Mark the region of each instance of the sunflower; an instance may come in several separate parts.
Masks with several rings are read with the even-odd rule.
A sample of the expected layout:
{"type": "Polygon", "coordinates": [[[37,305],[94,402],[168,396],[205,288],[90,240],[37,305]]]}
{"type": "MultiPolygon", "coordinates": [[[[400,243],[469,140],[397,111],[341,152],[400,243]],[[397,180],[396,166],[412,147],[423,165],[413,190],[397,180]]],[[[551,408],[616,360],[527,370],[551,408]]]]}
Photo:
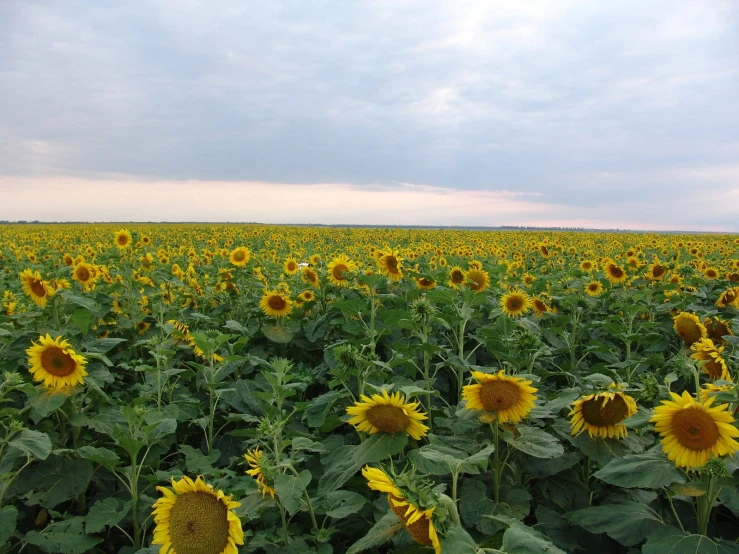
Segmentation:
{"type": "Polygon", "coordinates": [[[287,295],[287,294],[279,290],[266,290],[263,295],[260,301],[260,309],[267,315],[277,317],[281,317],[291,314],[293,303],[287,295]]]}
{"type": "Polygon", "coordinates": [[[728,404],[713,406],[714,398],[709,398],[703,402],[697,401],[685,390],[681,396],[673,392],[670,393],[672,400],[662,401],[661,405],[655,408],[650,422],[655,423],[655,429],[661,436],[662,447],[669,460],[673,461],[677,466],[690,469],[704,466],[711,455],[716,456],[730,455],[739,450],[739,443],[734,439],[739,436],[739,430],[734,425],[734,418],[727,412],[728,404]]]}
{"type": "Polygon", "coordinates": [[[132,236],[130,232],[126,229],[122,229],[114,233],[114,243],[117,248],[122,249],[129,247],[132,241],[132,236]]]}
{"type": "Polygon", "coordinates": [[[288,275],[294,275],[298,273],[299,267],[298,263],[296,259],[292,257],[286,259],[283,266],[283,271],[288,275]]]}
{"type": "Polygon", "coordinates": [[[472,410],[479,410],[485,412],[481,419],[485,421],[496,421],[500,423],[518,423],[524,419],[534,407],[536,388],[530,386],[532,381],[517,377],[505,375],[504,370],[500,370],[497,374],[490,374],[476,371],[472,371],[472,376],[479,383],[464,386],[462,396],[467,401],[466,408],[472,410]]]}
{"type": "Polygon", "coordinates": [[[465,281],[465,273],[460,266],[453,266],[450,270],[449,274],[449,278],[448,285],[453,288],[457,288],[462,285],[465,281]]]}
{"type": "Polygon", "coordinates": [[[730,381],[731,379],[725,360],[722,356],[724,348],[723,346],[716,346],[710,338],[704,338],[692,344],[691,348],[695,353],[690,357],[702,363],[701,372],[706,374],[713,380],[721,379],[730,381]]]}
{"type": "Polygon", "coordinates": [[[269,483],[269,481],[262,466],[266,459],[263,451],[256,447],[254,450],[248,450],[244,455],[244,457],[251,469],[247,470],[246,473],[253,477],[257,481],[258,490],[262,493],[263,497],[268,494],[273,498],[275,498],[276,490],[269,483]]]}
{"type": "Polygon", "coordinates": [[[536,297],[531,297],[531,306],[534,311],[536,316],[540,316],[544,313],[550,311],[545,301],[541,299],[536,297]]]}
{"type": "Polygon", "coordinates": [[[524,315],[531,307],[531,302],[529,296],[524,292],[519,289],[513,289],[512,291],[502,297],[500,301],[500,308],[508,317],[518,317],[524,315]]]}
{"type": "MultiPolygon", "coordinates": [[[[362,470],[363,476],[367,479],[369,488],[387,494],[388,505],[398,518],[415,541],[420,544],[433,547],[436,554],[441,554],[441,544],[436,527],[433,521],[435,506],[425,508],[416,504],[408,498],[405,492],[394,481],[390,476],[380,469],[366,466],[362,470]]],[[[426,493],[423,497],[427,499],[430,495],[426,493]]]]}
{"type": "Polygon", "coordinates": [[[667,269],[657,261],[651,265],[649,269],[647,274],[647,278],[651,280],[660,280],[667,274],[667,269]]]}
{"type": "Polygon", "coordinates": [[[377,262],[382,272],[388,276],[391,281],[400,281],[403,275],[402,267],[402,263],[403,258],[401,258],[396,250],[391,250],[390,252],[381,256],[377,262]]]}
{"type": "Polygon", "coordinates": [[[684,342],[691,345],[696,342],[707,337],[707,328],[701,323],[699,318],[693,314],[686,312],[682,312],[673,318],[674,324],[674,329],[684,342]]]}
{"type": "Polygon", "coordinates": [[[87,373],[85,369],[86,359],[74,351],[68,341],[64,340],[60,337],[54,339],[49,334],[39,337],[38,343],[33,343],[27,350],[29,370],[33,377],[34,381],[41,381],[48,388],[60,389],[78,384],[82,384],[87,373]]]}
{"type": "Polygon", "coordinates": [[[312,287],[317,288],[320,284],[319,277],[317,273],[311,267],[303,266],[301,277],[303,281],[311,285],[312,287]]]}
{"type": "Polygon", "coordinates": [[[229,262],[233,265],[240,267],[244,267],[249,261],[251,257],[251,252],[247,248],[239,246],[230,252],[229,257],[229,262]]]}
{"type": "Polygon", "coordinates": [[[732,287],[721,293],[721,294],[715,303],[716,307],[724,308],[730,305],[736,306],[739,298],[739,287],[732,287]]]}
{"type": "Polygon", "coordinates": [[[432,279],[425,277],[414,277],[415,282],[418,289],[423,290],[433,290],[436,286],[436,282],[432,279]]]}
{"type": "Polygon", "coordinates": [[[593,262],[589,260],[583,260],[580,264],[580,269],[584,271],[592,271],[594,266],[593,262]]]}
{"type": "Polygon", "coordinates": [[[609,390],[584,396],[574,402],[574,408],[569,412],[572,435],[578,435],[586,430],[591,438],[610,438],[625,439],[628,433],[627,426],[619,424],[637,412],[637,407],[633,398],[621,392],[619,385],[611,384],[609,390]]]}
{"type": "MultiPolygon", "coordinates": [[[[715,395],[719,393],[729,393],[735,389],[735,385],[730,384],[724,385],[718,385],[711,383],[707,383],[701,388],[700,393],[700,401],[704,403],[710,398],[715,395]]],[[[739,406],[736,407],[735,413],[739,412],[739,406]]]]}
{"type": "Polygon", "coordinates": [[[607,278],[610,282],[615,283],[621,283],[626,281],[627,277],[626,272],[614,262],[609,260],[605,263],[604,270],[607,278]]]}
{"type": "Polygon", "coordinates": [[[370,397],[361,394],[361,402],[357,402],[352,406],[346,407],[347,414],[353,416],[348,422],[356,427],[358,431],[363,431],[372,434],[379,432],[394,434],[405,432],[413,438],[419,440],[427,434],[429,428],[420,422],[429,418],[426,414],[418,410],[420,404],[416,402],[406,403],[406,397],[397,392],[389,396],[387,391],[383,390],[381,395],[375,394],[370,397]]]}
{"type": "Polygon", "coordinates": [[[597,281],[591,281],[585,288],[585,293],[589,296],[594,297],[598,297],[604,292],[604,288],[601,282],[597,281]]]}
{"type": "Polygon", "coordinates": [[[335,286],[342,287],[349,287],[349,282],[347,274],[357,271],[357,265],[347,257],[342,255],[337,257],[328,264],[327,269],[329,282],[335,286]]]}
{"type": "Polygon", "coordinates": [[[20,278],[24,291],[36,304],[42,308],[46,306],[48,297],[55,294],[54,290],[42,277],[38,271],[33,272],[29,268],[20,273],[20,278]]]}
{"type": "Polygon", "coordinates": [[[727,340],[722,337],[727,336],[734,336],[730,326],[730,322],[716,317],[717,318],[705,318],[703,323],[706,329],[708,338],[712,339],[714,343],[724,345],[727,340]]]}
{"type": "Polygon", "coordinates": [[[708,267],[703,271],[704,276],[708,279],[715,279],[719,278],[720,274],[719,270],[713,267],[708,267]]]}
{"type": "Polygon", "coordinates": [[[87,287],[93,283],[95,273],[93,267],[83,262],[74,267],[72,275],[73,279],[75,280],[84,286],[87,287]]]}
{"type": "Polygon", "coordinates": [[[310,290],[305,290],[298,295],[298,298],[303,302],[311,302],[315,300],[315,297],[314,293],[310,290]]]}
{"type": "Polygon", "coordinates": [[[172,478],[172,489],[165,487],[156,487],[164,495],[153,504],[153,513],[155,525],[153,545],[161,545],[160,554],[238,554],[237,545],[244,545],[244,536],[240,520],[232,511],[242,504],[233,501],[220,490],[214,490],[213,486],[205,483],[199,475],[196,480],[185,477],[178,481],[172,478]]]}
{"type": "Polygon", "coordinates": [[[469,288],[477,293],[482,292],[488,288],[490,284],[490,278],[487,271],[480,269],[475,269],[473,268],[465,273],[465,279],[469,288]]]}

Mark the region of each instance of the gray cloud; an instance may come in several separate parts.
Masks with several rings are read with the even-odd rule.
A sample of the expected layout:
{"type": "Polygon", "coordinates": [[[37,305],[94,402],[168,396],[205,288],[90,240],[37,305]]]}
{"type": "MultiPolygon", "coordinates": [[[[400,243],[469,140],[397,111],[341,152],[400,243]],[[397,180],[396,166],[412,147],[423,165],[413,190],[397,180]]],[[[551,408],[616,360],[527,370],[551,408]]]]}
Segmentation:
{"type": "MultiPolygon", "coordinates": [[[[739,188],[739,173],[734,163],[739,153],[739,6],[731,0],[706,3],[668,1],[615,3],[474,1],[450,2],[397,1],[317,2],[206,2],[173,0],[116,3],[62,2],[3,2],[0,9],[0,62],[0,172],[7,176],[93,176],[113,173],[162,179],[235,180],[291,183],[389,184],[403,182],[471,190],[510,190],[542,193],[542,201],[598,210],[625,200],[642,202],[647,216],[656,204],[668,210],[671,195],[700,192],[704,196],[739,188]]],[[[703,225],[710,219],[701,213],[688,223],[703,225]]]]}

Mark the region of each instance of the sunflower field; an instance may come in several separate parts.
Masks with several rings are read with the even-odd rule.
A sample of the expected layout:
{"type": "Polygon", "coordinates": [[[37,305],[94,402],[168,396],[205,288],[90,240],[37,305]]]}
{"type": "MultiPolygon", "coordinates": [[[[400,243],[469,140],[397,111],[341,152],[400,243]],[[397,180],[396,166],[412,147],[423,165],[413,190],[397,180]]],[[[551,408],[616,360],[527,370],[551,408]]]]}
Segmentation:
{"type": "Polygon", "coordinates": [[[136,225],[3,225],[0,234],[0,553],[275,554],[441,553],[445,554],[673,553],[722,554],[739,552],[739,241],[730,235],[373,229],[242,225],[136,225]]]}

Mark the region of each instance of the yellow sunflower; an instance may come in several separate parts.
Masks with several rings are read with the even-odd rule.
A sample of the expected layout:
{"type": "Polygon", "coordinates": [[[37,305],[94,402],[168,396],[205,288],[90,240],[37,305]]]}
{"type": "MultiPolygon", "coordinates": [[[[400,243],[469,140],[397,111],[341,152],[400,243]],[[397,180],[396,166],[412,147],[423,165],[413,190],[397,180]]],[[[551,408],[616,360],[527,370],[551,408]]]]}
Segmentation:
{"type": "Polygon", "coordinates": [[[297,261],[294,257],[290,257],[285,260],[283,267],[283,271],[288,275],[293,275],[297,274],[299,270],[299,266],[297,261]]]}
{"type": "Polygon", "coordinates": [[[390,280],[395,281],[400,281],[403,275],[402,264],[403,259],[396,250],[391,250],[390,252],[381,256],[378,260],[378,265],[383,273],[387,275],[390,280]]]}
{"type": "Polygon", "coordinates": [[[730,326],[730,322],[716,317],[717,318],[705,318],[703,323],[706,329],[708,338],[714,341],[714,343],[724,345],[727,341],[722,337],[729,336],[734,336],[730,326]]]}
{"type": "Polygon", "coordinates": [[[355,272],[358,266],[346,256],[338,256],[328,264],[327,268],[329,281],[332,285],[340,287],[348,287],[350,283],[347,274],[355,272]]]}
{"type": "Polygon", "coordinates": [[[667,269],[657,261],[651,265],[649,269],[647,274],[647,278],[651,280],[661,280],[666,275],[667,269]]]}
{"type": "Polygon", "coordinates": [[[700,362],[704,362],[701,367],[701,372],[706,374],[713,380],[721,379],[731,381],[731,377],[727,365],[722,355],[725,346],[716,346],[710,338],[704,338],[694,343],[691,348],[695,353],[690,357],[700,362]]]}
{"type": "MultiPolygon", "coordinates": [[[[719,393],[727,393],[732,391],[735,389],[735,385],[730,384],[724,385],[718,385],[711,383],[707,383],[701,388],[699,397],[701,402],[705,403],[708,399],[715,395],[719,393]]],[[[739,405],[735,409],[735,413],[739,412],[739,405]]]]}
{"type": "Polygon", "coordinates": [[[728,404],[712,406],[714,398],[709,398],[703,402],[697,401],[685,390],[681,395],[671,392],[672,400],[662,401],[661,405],[655,408],[650,422],[655,423],[655,429],[661,436],[663,450],[669,459],[679,467],[690,469],[704,466],[711,455],[716,456],[730,455],[739,450],[739,443],[734,439],[739,436],[739,430],[734,425],[734,418],[727,412],[728,404]]]}
{"type": "Polygon", "coordinates": [[[427,434],[429,428],[420,422],[429,418],[426,414],[418,410],[419,402],[407,402],[403,394],[397,392],[389,396],[387,391],[383,390],[381,395],[375,394],[370,397],[361,394],[361,402],[357,402],[352,406],[346,407],[347,414],[353,416],[348,422],[356,427],[358,431],[367,432],[371,434],[382,432],[393,434],[404,432],[418,441],[427,434]]]}
{"type": "Polygon", "coordinates": [[[311,286],[315,288],[319,287],[320,283],[319,277],[316,271],[309,267],[303,266],[301,277],[303,281],[307,283],[311,286]]]}
{"type": "Polygon", "coordinates": [[[240,267],[244,267],[249,261],[251,257],[251,252],[247,248],[239,246],[230,252],[229,257],[229,262],[233,265],[240,267]]]}
{"type": "Polygon", "coordinates": [[[534,311],[536,316],[540,316],[544,313],[550,311],[545,301],[541,299],[536,297],[531,297],[531,306],[534,311]]]}
{"type": "Polygon", "coordinates": [[[730,305],[736,306],[739,298],[739,287],[732,287],[721,293],[715,304],[717,307],[724,308],[730,305]]]}
{"type": "Polygon", "coordinates": [[[172,489],[165,487],[156,487],[164,495],[153,504],[153,513],[155,525],[153,545],[162,545],[159,554],[238,554],[237,545],[244,545],[244,536],[240,520],[232,511],[242,504],[233,501],[220,490],[214,490],[213,486],[205,483],[199,475],[196,480],[185,477],[178,481],[172,478],[172,489]]]}
{"type": "Polygon", "coordinates": [[[529,296],[524,292],[519,289],[513,289],[510,293],[503,295],[500,301],[500,308],[508,317],[518,317],[524,315],[531,307],[531,302],[529,296]]]}
{"type": "Polygon", "coordinates": [[[418,289],[423,290],[433,290],[436,286],[436,282],[432,279],[425,277],[414,277],[415,282],[418,289]]]}
{"type": "Polygon", "coordinates": [[[633,398],[623,393],[617,385],[612,384],[607,391],[600,392],[584,396],[574,402],[574,408],[569,412],[572,435],[578,435],[586,430],[591,438],[597,437],[623,439],[627,437],[628,428],[620,423],[637,412],[637,407],[633,398]]]}
{"type": "Polygon", "coordinates": [[[267,315],[277,317],[281,317],[289,315],[291,313],[293,304],[288,295],[282,291],[278,290],[266,290],[263,295],[260,301],[260,309],[267,315]]]}
{"type": "Polygon", "coordinates": [[[532,381],[517,377],[505,375],[504,370],[500,370],[497,374],[489,374],[472,370],[472,376],[479,383],[463,386],[462,397],[467,401],[466,408],[470,410],[477,410],[485,412],[481,419],[488,422],[497,420],[498,423],[519,423],[527,416],[534,407],[537,389],[531,386],[532,381]]]}
{"type": "Polygon", "coordinates": [[[597,281],[591,281],[585,288],[585,293],[589,296],[594,297],[598,297],[604,292],[604,288],[601,282],[597,281]]]}
{"type": "Polygon", "coordinates": [[[83,262],[74,267],[72,275],[73,279],[81,284],[86,287],[93,283],[96,273],[91,266],[83,262]]]}
{"type": "Polygon", "coordinates": [[[465,273],[465,279],[468,287],[477,293],[482,292],[488,288],[490,284],[490,278],[488,272],[482,269],[477,269],[473,268],[465,273]]]}
{"type": "Polygon", "coordinates": [[[450,270],[449,274],[449,278],[448,285],[453,288],[457,288],[465,283],[465,273],[460,266],[453,266],[450,270]]]}
{"type": "Polygon", "coordinates": [[[117,248],[122,249],[129,247],[132,241],[132,236],[130,232],[126,229],[122,229],[114,233],[114,243],[117,248]]]}
{"type": "Polygon", "coordinates": [[[691,345],[700,340],[706,338],[707,334],[707,328],[701,323],[699,318],[695,315],[687,312],[682,312],[673,318],[674,324],[674,329],[684,342],[691,345]]]}
{"type": "Polygon", "coordinates": [[[388,504],[390,508],[401,521],[408,532],[417,543],[435,548],[435,554],[441,554],[441,544],[433,518],[435,507],[424,509],[408,499],[402,489],[397,486],[389,475],[380,469],[367,466],[361,470],[363,475],[367,480],[368,488],[387,494],[388,504]]]}
{"type": "Polygon", "coordinates": [[[59,389],[83,383],[87,373],[85,369],[86,359],[74,351],[68,341],[64,340],[60,337],[54,339],[48,333],[45,337],[40,335],[37,343],[33,343],[27,350],[29,370],[33,377],[34,381],[39,381],[49,388],[59,389]]]}
{"type": "Polygon", "coordinates": [[[265,460],[264,452],[258,448],[253,449],[255,450],[248,450],[244,455],[244,457],[251,469],[247,470],[246,473],[253,477],[257,481],[258,490],[262,493],[263,497],[268,494],[273,498],[275,498],[276,490],[269,483],[269,481],[262,466],[265,460]]]}
{"type": "Polygon", "coordinates": [[[305,290],[298,295],[298,298],[303,302],[311,302],[315,300],[315,296],[314,293],[310,290],[305,290]]]}
{"type": "Polygon", "coordinates": [[[20,274],[20,278],[24,291],[36,304],[42,308],[46,306],[48,297],[55,294],[55,290],[44,280],[38,271],[33,271],[26,269],[20,274]]]}
{"type": "Polygon", "coordinates": [[[607,278],[610,282],[615,283],[621,283],[627,280],[627,275],[625,271],[614,262],[609,260],[605,263],[604,270],[607,278]]]}

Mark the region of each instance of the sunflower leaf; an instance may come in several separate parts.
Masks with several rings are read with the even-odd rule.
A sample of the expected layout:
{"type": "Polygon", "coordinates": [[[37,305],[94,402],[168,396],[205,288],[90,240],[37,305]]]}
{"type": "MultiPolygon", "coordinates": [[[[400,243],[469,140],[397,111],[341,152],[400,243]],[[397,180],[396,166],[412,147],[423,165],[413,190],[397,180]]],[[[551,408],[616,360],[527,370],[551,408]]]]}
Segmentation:
{"type": "Polygon", "coordinates": [[[371,528],[365,536],[357,541],[348,549],[346,554],[357,554],[371,549],[375,549],[380,545],[384,544],[404,528],[403,524],[392,511],[389,511],[371,528]]]}
{"type": "Polygon", "coordinates": [[[131,506],[131,501],[125,502],[116,498],[107,498],[98,501],[91,507],[86,518],[85,529],[86,533],[96,533],[102,531],[105,527],[109,527],[117,524],[129,513],[131,506]]]}
{"type": "Polygon", "coordinates": [[[691,534],[671,526],[664,526],[653,532],[648,538],[642,549],[643,554],[739,554],[739,545],[726,541],[719,540],[715,541],[703,535],[691,534]]]}
{"type": "Polygon", "coordinates": [[[544,431],[538,428],[529,426],[521,426],[517,429],[519,436],[509,438],[504,435],[505,441],[512,447],[529,455],[539,458],[555,458],[561,456],[564,452],[563,446],[556,438],[544,431]]]}
{"type": "Polygon", "coordinates": [[[627,501],[623,501],[618,503],[587,507],[568,514],[568,519],[592,533],[605,533],[625,546],[633,546],[639,543],[657,527],[665,524],[655,511],[642,503],[627,501]]]}
{"type": "Polygon", "coordinates": [[[25,536],[25,540],[30,544],[40,547],[42,551],[49,553],[78,554],[84,553],[103,540],[102,538],[89,536],[83,531],[83,524],[84,518],[79,516],[48,525],[42,532],[30,531],[25,536]]]}
{"type": "Polygon", "coordinates": [[[628,488],[643,488],[658,489],[674,483],[683,483],[685,480],[673,463],[669,461],[659,449],[654,449],[645,453],[627,456],[622,458],[616,458],[612,460],[600,470],[594,473],[595,477],[612,485],[628,488]]]}
{"type": "Polygon", "coordinates": [[[312,479],[311,471],[303,470],[298,476],[286,474],[282,474],[275,478],[274,487],[277,492],[280,502],[291,515],[299,510],[302,496],[312,479]]]}
{"type": "Polygon", "coordinates": [[[9,446],[16,448],[31,456],[40,460],[45,460],[51,452],[52,444],[47,434],[41,432],[24,429],[16,439],[9,442],[9,446]]]}
{"type": "Polygon", "coordinates": [[[0,509],[0,546],[5,545],[15,531],[18,511],[14,506],[5,506],[0,509]]]}

